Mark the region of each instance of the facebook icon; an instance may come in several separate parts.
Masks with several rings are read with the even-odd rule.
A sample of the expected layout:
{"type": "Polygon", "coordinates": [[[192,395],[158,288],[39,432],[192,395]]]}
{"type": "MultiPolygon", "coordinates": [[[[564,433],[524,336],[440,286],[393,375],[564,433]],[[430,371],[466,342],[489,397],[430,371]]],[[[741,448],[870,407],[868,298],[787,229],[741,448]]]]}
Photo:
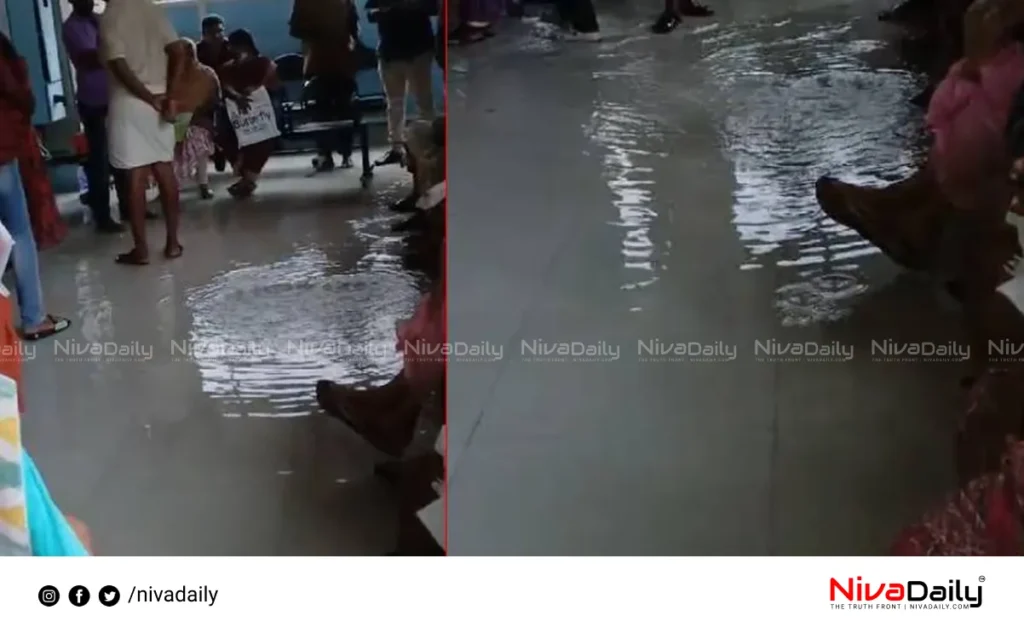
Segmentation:
{"type": "Polygon", "coordinates": [[[69,601],[75,606],[80,607],[86,605],[90,599],[90,592],[86,587],[78,585],[72,588],[69,593],[69,601]]]}

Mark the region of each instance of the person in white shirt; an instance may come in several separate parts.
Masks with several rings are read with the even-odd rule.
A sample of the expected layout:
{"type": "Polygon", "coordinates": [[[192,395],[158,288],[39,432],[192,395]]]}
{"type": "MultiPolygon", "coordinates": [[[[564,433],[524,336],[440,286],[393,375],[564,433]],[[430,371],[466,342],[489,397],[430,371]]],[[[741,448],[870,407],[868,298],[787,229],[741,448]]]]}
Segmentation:
{"type": "Polygon", "coordinates": [[[128,214],[135,248],[116,257],[119,264],[144,265],[150,262],[145,230],[145,191],[150,174],[157,180],[167,231],[164,257],[177,258],[183,253],[178,234],[180,209],[178,185],[173,170],[175,135],[173,122],[178,114],[178,105],[174,98],[184,69],[188,52],[176,33],[165,12],[151,0],[108,0],[107,8],[100,18],[101,55],[113,78],[109,108],[108,129],[110,162],[114,168],[126,170],[128,177],[128,214]]]}

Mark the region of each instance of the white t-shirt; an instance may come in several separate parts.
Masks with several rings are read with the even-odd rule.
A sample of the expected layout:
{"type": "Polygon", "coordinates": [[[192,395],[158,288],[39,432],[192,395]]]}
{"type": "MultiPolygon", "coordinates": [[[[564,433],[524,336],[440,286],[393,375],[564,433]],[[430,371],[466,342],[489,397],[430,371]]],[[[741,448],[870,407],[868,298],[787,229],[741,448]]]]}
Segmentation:
{"type": "MultiPolygon", "coordinates": [[[[99,17],[101,52],[104,61],[108,62],[123,58],[140,81],[154,94],[166,94],[168,62],[166,47],[178,40],[178,36],[165,11],[151,0],[109,0],[105,10],[99,17]]],[[[111,83],[114,91],[126,89],[116,80],[111,83]]]]}

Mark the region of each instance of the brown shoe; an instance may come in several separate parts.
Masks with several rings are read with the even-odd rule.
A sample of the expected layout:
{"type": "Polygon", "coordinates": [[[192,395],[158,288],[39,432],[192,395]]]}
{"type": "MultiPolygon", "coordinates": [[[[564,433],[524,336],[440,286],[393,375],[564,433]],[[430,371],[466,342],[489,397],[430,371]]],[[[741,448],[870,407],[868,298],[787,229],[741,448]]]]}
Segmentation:
{"type": "Polygon", "coordinates": [[[358,390],[321,379],[316,386],[317,401],[326,412],[342,421],[378,450],[394,457],[401,456],[413,439],[421,406],[409,391],[405,397],[391,398],[395,391],[378,391],[385,388],[358,390]]]}
{"type": "Polygon", "coordinates": [[[913,221],[919,219],[908,215],[923,212],[920,207],[898,208],[881,208],[859,198],[863,188],[823,176],[816,182],[816,197],[824,213],[838,223],[851,228],[901,266],[913,270],[924,270],[928,268],[934,255],[929,248],[933,243],[935,236],[922,219],[915,227],[913,221]]]}

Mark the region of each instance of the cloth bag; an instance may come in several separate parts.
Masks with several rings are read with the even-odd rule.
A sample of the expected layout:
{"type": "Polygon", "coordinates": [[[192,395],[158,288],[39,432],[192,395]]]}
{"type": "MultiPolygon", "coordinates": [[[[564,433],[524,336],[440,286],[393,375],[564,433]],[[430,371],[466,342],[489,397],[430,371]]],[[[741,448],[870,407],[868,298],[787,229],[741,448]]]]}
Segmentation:
{"type": "Polygon", "coordinates": [[[943,194],[957,207],[968,210],[983,209],[998,201],[1005,186],[1008,158],[1005,130],[1015,95],[1024,81],[1024,50],[1018,43],[1006,47],[982,65],[979,79],[965,77],[963,60],[954,64],[933,95],[927,115],[927,124],[935,136],[931,154],[931,165],[943,194]]]}
{"type": "Polygon", "coordinates": [[[280,137],[281,133],[276,121],[276,111],[266,87],[261,87],[250,93],[250,107],[245,113],[241,112],[237,104],[232,100],[226,100],[225,104],[229,121],[236,134],[239,148],[246,147],[264,141],[280,137]]]}

